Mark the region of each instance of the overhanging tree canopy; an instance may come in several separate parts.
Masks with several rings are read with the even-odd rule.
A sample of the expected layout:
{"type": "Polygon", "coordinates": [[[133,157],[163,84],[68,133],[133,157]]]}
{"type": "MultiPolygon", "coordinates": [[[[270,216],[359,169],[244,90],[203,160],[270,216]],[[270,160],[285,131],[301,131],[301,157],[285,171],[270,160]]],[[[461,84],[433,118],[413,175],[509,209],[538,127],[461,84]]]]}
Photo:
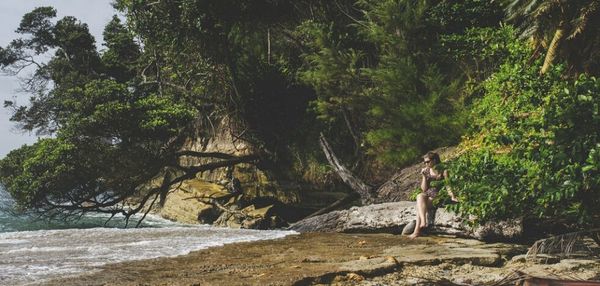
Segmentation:
{"type": "Polygon", "coordinates": [[[239,163],[257,161],[257,156],[236,157],[226,154],[206,154],[194,152],[178,153],[186,135],[183,131],[190,126],[200,111],[179,92],[171,92],[161,86],[162,79],[156,71],[159,67],[148,60],[147,51],[135,41],[132,35],[116,16],[107,26],[104,33],[106,50],[98,52],[86,25],[69,16],[54,22],[56,11],[49,7],[41,7],[25,15],[17,31],[24,36],[0,50],[0,61],[3,72],[17,74],[25,69],[33,69],[33,75],[25,80],[25,86],[32,96],[28,105],[19,105],[15,102],[4,103],[14,111],[12,119],[20,123],[23,129],[50,135],[31,146],[25,146],[10,153],[0,164],[1,181],[22,208],[31,208],[50,216],[95,211],[131,215],[140,211],[146,202],[165,194],[174,184],[193,177],[199,172],[239,163]],[[181,165],[179,159],[185,156],[215,158],[211,163],[199,166],[181,165]],[[176,175],[163,177],[162,184],[142,187],[166,168],[170,168],[176,175]],[[48,62],[38,62],[39,57],[48,53],[52,54],[48,62]],[[132,197],[139,197],[139,204],[126,205],[132,197]]]}

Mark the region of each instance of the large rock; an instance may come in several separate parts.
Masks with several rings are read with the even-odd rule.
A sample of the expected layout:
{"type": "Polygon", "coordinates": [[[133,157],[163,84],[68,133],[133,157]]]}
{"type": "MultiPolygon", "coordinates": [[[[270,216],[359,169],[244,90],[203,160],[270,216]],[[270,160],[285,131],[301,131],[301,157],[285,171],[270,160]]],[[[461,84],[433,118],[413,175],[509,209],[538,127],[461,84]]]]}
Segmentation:
{"type": "Polygon", "coordinates": [[[283,226],[285,222],[272,212],[275,206],[271,205],[259,208],[253,205],[248,206],[240,210],[237,206],[233,205],[229,209],[229,210],[222,213],[214,223],[214,225],[218,226],[234,228],[261,229],[270,229],[283,226]]]}
{"type": "MultiPolygon", "coordinates": [[[[236,135],[244,133],[244,129],[232,119],[228,117],[224,117],[204,127],[200,122],[195,131],[186,141],[181,150],[209,153],[220,153],[238,156],[243,156],[257,154],[257,148],[254,144],[243,139],[236,135]],[[213,130],[209,134],[205,130],[213,130]]],[[[251,200],[257,198],[269,198],[285,204],[296,203],[299,201],[298,189],[290,188],[277,179],[275,174],[268,170],[262,169],[253,164],[245,163],[241,163],[236,165],[231,171],[233,176],[238,180],[246,200],[251,200]]],[[[208,182],[219,183],[230,179],[227,168],[219,168],[214,170],[202,172],[197,174],[197,179],[208,182]]],[[[187,166],[193,166],[222,161],[220,159],[205,157],[197,157],[189,156],[180,160],[180,164],[187,166]]]]}
{"type": "MultiPolygon", "coordinates": [[[[403,228],[414,220],[416,215],[414,202],[403,201],[386,203],[351,208],[347,210],[335,211],[303,220],[292,225],[289,229],[301,232],[344,232],[348,233],[363,232],[385,232],[400,233],[403,228]]],[[[499,222],[491,222],[481,226],[473,227],[463,218],[440,207],[432,215],[434,219],[429,219],[430,223],[429,232],[434,233],[450,234],[462,237],[468,237],[483,240],[510,240],[522,236],[522,221],[518,220],[499,222]]]]}
{"type": "Polygon", "coordinates": [[[230,194],[222,186],[199,180],[193,179],[184,181],[178,188],[169,193],[162,205],[158,210],[158,214],[165,218],[179,222],[192,224],[199,223],[210,224],[220,215],[221,211],[215,208],[213,205],[202,202],[203,199],[215,199],[224,198],[230,194]]]}

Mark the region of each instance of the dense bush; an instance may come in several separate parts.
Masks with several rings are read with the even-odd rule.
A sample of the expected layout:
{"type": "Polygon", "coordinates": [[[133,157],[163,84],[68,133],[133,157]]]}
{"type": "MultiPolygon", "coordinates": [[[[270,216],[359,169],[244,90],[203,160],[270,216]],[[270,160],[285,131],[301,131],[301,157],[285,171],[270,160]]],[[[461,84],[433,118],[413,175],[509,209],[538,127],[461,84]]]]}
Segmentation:
{"type": "Polygon", "coordinates": [[[481,222],[492,218],[537,217],[561,217],[579,223],[596,223],[593,218],[600,214],[600,186],[598,178],[600,143],[600,81],[593,77],[582,75],[575,79],[561,77],[563,67],[557,66],[544,75],[539,75],[540,61],[528,63],[531,52],[516,39],[511,48],[511,55],[496,73],[483,82],[484,95],[474,103],[471,115],[472,130],[462,143],[463,154],[450,164],[452,188],[460,195],[461,203],[452,207],[463,214],[475,214],[481,222]]]}

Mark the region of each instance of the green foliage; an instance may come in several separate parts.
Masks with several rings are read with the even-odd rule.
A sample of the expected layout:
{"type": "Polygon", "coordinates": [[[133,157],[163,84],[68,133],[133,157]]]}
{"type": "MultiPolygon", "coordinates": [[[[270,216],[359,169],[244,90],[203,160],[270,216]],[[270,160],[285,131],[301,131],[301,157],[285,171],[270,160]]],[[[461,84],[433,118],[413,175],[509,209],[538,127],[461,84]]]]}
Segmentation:
{"type": "Polygon", "coordinates": [[[503,18],[504,14],[498,1],[472,0],[467,0],[463,1],[438,1],[437,5],[433,5],[428,12],[428,18],[429,26],[436,27],[443,34],[459,34],[464,33],[465,29],[479,27],[495,27],[503,18]]]}
{"type": "Polygon", "coordinates": [[[600,35],[600,4],[594,0],[581,0],[577,1],[561,0],[505,0],[507,19],[510,23],[518,27],[522,33],[524,37],[531,37],[532,43],[536,49],[535,57],[545,54],[545,63],[541,70],[542,74],[550,65],[562,62],[568,67],[567,71],[573,75],[583,72],[597,76],[599,72],[600,55],[597,51],[600,47],[600,43],[597,39],[600,35]]]}
{"type": "Polygon", "coordinates": [[[532,217],[563,217],[574,221],[592,223],[598,214],[600,187],[590,176],[597,169],[596,151],[600,137],[600,113],[600,82],[596,78],[583,75],[576,79],[563,79],[560,65],[544,76],[538,76],[538,64],[530,65],[526,62],[531,52],[523,46],[514,45],[513,54],[505,64],[483,84],[485,95],[474,103],[471,119],[473,130],[463,144],[466,152],[451,164],[452,185],[458,192],[462,202],[454,209],[464,214],[475,214],[482,221],[494,218],[532,217]]]}
{"type": "Polygon", "coordinates": [[[177,135],[196,115],[197,111],[179,97],[161,95],[161,89],[137,83],[143,81],[136,75],[141,56],[141,49],[133,40],[133,36],[115,17],[108,25],[104,33],[107,49],[101,53],[96,50],[93,37],[89,33],[86,25],[71,17],[66,17],[55,22],[51,20],[57,13],[51,8],[39,8],[25,15],[18,31],[25,37],[11,42],[2,55],[2,70],[9,72],[31,65],[37,68],[27,86],[32,93],[29,105],[17,106],[15,102],[4,103],[14,111],[12,120],[21,123],[24,129],[52,133],[52,138],[40,140],[32,146],[25,146],[10,153],[0,163],[0,180],[22,208],[32,208],[47,214],[60,214],[64,210],[73,212],[112,207],[137,193],[138,187],[157,174],[158,170],[174,162],[173,154],[165,150],[166,142],[177,135]],[[42,54],[48,51],[54,52],[47,63],[34,62],[33,55],[42,54]]]}
{"type": "Polygon", "coordinates": [[[522,47],[515,38],[516,33],[513,27],[508,25],[504,25],[499,28],[469,28],[463,33],[442,35],[440,38],[440,53],[452,62],[466,76],[469,81],[477,83],[485,79],[498,69],[498,67],[510,57],[516,54],[510,51],[522,47]]]}
{"type": "Polygon", "coordinates": [[[462,75],[473,71],[482,72],[497,66],[478,66],[465,54],[470,54],[484,61],[491,62],[501,56],[494,54],[478,54],[479,49],[489,49],[489,42],[501,41],[502,34],[497,33],[493,39],[480,40],[472,50],[464,51],[458,47],[478,40],[483,33],[475,27],[490,25],[500,17],[501,9],[495,5],[490,6],[480,1],[440,1],[433,4],[428,1],[357,1],[353,9],[361,13],[352,17],[353,21],[344,26],[336,22],[327,23],[306,21],[296,31],[306,41],[310,51],[304,53],[306,65],[300,74],[300,80],[308,84],[317,91],[317,99],[311,103],[318,117],[337,134],[350,134],[365,151],[384,165],[398,167],[412,161],[423,153],[436,147],[456,143],[463,131],[462,75]],[[475,25],[465,34],[461,34],[471,25],[475,25]],[[463,70],[456,68],[457,63],[462,64],[463,70]],[[453,13],[445,15],[451,9],[453,13]],[[471,17],[479,12],[478,17],[471,17]]]}
{"type": "MultiPolygon", "coordinates": [[[[87,26],[71,16],[57,19],[54,8],[40,7],[25,15],[17,31],[22,36],[0,49],[0,69],[15,76],[24,68],[35,69],[24,88],[31,96],[29,103],[21,106],[12,101],[4,104],[13,110],[13,118],[23,129],[53,135],[31,146],[23,146],[0,161],[0,180],[23,208],[85,210],[90,203],[107,211],[137,193],[141,186],[167,166],[175,167],[192,177],[195,169],[179,165],[178,149],[192,128],[200,134],[214,134],[211,126],[225,118],[234,125],[230,131],[255,146],[263,159],[260,166],[286,178],[308,181],[324,187],[333,180],[316,140],[322,131],[327,136],[344,162],[354,161],[353,170],[375,176],[379,170],[392,170],[410,163],[429,150],[458,143],[463,135],[463,153],[449,165],[451,180],[439,184],[450,185],[463,202],[450,206],[462,214],[475,214],[482,221],[494,218],[530,216],[544,217],[563,216],[588,223],[598,216],[600,159],[598,104],[600,85],[592,75],[598,68],[596,16],[600,9],[593,1],[512,1],[517,9],[523,3],[534,3],[540,15],[549,15],[546,26],[535,26],[543,33],[534,44],[545,46],[563,19],[570,24],[562,58],[567,60],[566,69],[558,65],[542,76],[538,75],[540,50],[530,49],[512,26],[500,24],[503,12],[498,1],[467,0],[453,1],[445,0],[233,1],[182,0],[175,1],[117,0],[114,6],[128,18],[125,24],[116,16],[104,28],[104,48],[99,52],[87,26]],[[50,58],[47,62],[35,62],[42,55],[50,58]],[[565,4],[563,12],[555,8],[565,4]]],[[[447,201],[447,194],[441,191],[438,202],[447,201]]],[[[540,17],[524,24],[542,23],[540,17]]]]}
{"type": "Polygon", "coordinates": [[[133,38],[134,36],[121,22],[121,21],[117,16],[113,16],[112,20],[107,24],[103,34],[105,43],[104,45],[108,48],[102,54],[102,62],[104,63],[106,71],[111,74],[110,76],[121,82],[126,82],[134,77],[136,72],[137,62],[141,54],[140,47],[135,43],[133,38]]]}

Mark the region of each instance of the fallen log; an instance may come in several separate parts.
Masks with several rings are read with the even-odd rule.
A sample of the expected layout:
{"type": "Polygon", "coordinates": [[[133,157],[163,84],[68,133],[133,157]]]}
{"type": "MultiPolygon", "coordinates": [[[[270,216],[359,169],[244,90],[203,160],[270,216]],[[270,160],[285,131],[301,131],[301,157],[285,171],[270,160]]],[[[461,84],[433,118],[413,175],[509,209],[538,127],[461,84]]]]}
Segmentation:
{"type": "MultiPolygon", "coordinates": [[[[292,225],[289,229],[301,232],[326,232],[361,233],[382,232],[401,233],[404,227],[413,222],[416,216],[414,202],[401,201],[397,202],[383,203],[351,208],[346,210],[334,211],[302,220],[292,225]]],[[[429,219],[430,225],[427,229],[428,233],[436,234],[447,234],[487,241],[512,240],[519,238],[523,231],[522,220],[491,222],[478,226],[471,226],[466,219],[439,207],[429,219]]]]}
{"type": "Polygon", "coordinates": [[[354,191],[359,195],[361,200],[363,204],[367,204],[372,202],[374,188],[355,176],[352,172],[341,163],[333,151],[323,134],[321,134],[319,139],[322,150],[326,157],[330,165],[335,171],[344,183],[350,187],[354,191]]]}

